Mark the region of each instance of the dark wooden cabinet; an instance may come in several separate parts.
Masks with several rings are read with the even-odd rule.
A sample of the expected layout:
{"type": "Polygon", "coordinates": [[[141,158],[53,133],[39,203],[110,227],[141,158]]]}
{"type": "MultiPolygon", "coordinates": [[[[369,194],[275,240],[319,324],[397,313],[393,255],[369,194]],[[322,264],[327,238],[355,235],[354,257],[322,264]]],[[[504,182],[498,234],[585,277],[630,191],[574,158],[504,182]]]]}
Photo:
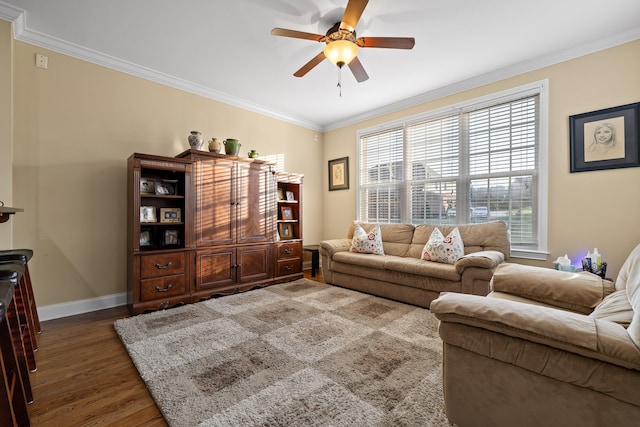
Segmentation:
{"type": "Polygon", "coordinates": [[[275,173],[274,164],[260,160],[239,158],[189,149],[173,158],[135,153],[129,158],[128,247],[128,299],[130,310],[134,314],[202,300],[213,296],[233,293],[302,277],[302,175],[275,173]]]}
{"type": "Polygon", "coordinates": [[[204,299],[216,294],[226,294],[269,284],[272,278],[271,243],[274,239],[275,213],[275,181],[272,163],[251,159],[229,158],[223,156],[190,150],[178,156],[189,160],[193,167],[193,184],[195,223],[193,240],[197,249],[195,265],[195,299],[204,299]]]}
{"type": "Polygon", "coordinates": [[[302,182],[303,178],[302,174],[286,173],[276,174],[278,200],[277,205],[277,230],[278,242],[275,246],[275,278],[280,281],[293,280],[303,277],[302,268],[302,182]]]}

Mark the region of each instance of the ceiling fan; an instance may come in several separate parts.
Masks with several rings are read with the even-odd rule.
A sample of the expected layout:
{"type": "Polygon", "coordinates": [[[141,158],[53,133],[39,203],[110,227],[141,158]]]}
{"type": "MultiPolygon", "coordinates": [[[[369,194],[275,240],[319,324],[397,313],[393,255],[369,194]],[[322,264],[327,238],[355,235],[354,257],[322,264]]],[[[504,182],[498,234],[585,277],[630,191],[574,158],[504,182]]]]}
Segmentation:
{"type": "Polygon", "coordinates": [[[326,58],[340,68],[347,64],[358,82],[363,82],[369,78],[363,66],[357,57],[358,48],[378,48],[413,49],[416,39],[407,37],[356,37],[355,28],[369,0],[349,0],[341,21],[337,23],[327,31],[326,35],[322,35],[280,28],[274,28],[271,33],[272,35],[312,40],[326,44],[325,49],[294,73],[295,77],[302,77],[326,58]]]}

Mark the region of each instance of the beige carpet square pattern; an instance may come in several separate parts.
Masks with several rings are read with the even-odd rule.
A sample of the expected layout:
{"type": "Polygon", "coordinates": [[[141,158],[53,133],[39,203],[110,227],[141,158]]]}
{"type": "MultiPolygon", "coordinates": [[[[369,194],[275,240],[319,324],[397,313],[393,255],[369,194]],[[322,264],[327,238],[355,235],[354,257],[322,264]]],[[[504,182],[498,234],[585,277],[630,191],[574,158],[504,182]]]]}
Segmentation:
{"type": "Polygon", "coordinates": [[[114,326],[167,422],[172,426],[448,426],[442,397],[441,350],[442,344],[437,334],[437,320],[428,310],[325,284],[303,279],[296,281],[171,309],[118,320],[114,326]]]}

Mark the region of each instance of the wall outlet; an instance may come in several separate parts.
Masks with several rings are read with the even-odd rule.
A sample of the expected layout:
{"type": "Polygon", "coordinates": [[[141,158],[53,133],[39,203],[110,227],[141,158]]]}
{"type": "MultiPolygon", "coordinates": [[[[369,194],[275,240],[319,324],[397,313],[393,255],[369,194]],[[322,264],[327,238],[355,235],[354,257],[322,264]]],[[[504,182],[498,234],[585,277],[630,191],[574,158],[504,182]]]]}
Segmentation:
{"type": "Polygon", "coordinates": [[[48,57],[44,55],[38,54],[36,54],[36,66],[40,68],[47,69],[48,67],[48,57]]]}

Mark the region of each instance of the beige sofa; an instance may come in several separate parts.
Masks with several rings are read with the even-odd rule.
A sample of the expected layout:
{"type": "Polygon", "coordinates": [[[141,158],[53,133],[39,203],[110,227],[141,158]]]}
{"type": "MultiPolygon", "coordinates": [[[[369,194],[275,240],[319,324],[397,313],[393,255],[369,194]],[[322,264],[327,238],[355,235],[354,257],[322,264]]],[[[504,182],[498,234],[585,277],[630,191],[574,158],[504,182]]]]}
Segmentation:
{"type": "MultiPolygon", "coordinates": [[[[465,255],[454,264],[445,264],[421,259],[423,248],[436,226],[432,225],[390,224],[380,224],[384,251],[384,255],[353,253],[349,251],[355,225],[350,226],[346,239],[325,240],[320,243],[323,278],[328,283],[428,308],[432,300],[444,291],[459,292],[478,295],[487,295],[489,291],[489,282],[496,267],[509,256],[510,248],[509,236],[505,222],[496,221],[487,223],[462,225],[458,226],[464,245],[465,255]]],[[[446,237],[456,226],[438,226],[446,237]]],[[[369,232],[376,224],[361,224],[365,231],[369,232]]]]}
{"type": "Polygon", "coordinates": [[[561,426],[565,427],[640,426],[640,244],[631,254],[623,266],[614,284],[590,273],[572,273],[505,263],[499,266],[492,281],[492,292],[486,297],[445,293],[431,303],[431,311],[441,320],[439,332],[443,342],[443,381],[446,412],[449,420],[459,426],[561,426]]]}

